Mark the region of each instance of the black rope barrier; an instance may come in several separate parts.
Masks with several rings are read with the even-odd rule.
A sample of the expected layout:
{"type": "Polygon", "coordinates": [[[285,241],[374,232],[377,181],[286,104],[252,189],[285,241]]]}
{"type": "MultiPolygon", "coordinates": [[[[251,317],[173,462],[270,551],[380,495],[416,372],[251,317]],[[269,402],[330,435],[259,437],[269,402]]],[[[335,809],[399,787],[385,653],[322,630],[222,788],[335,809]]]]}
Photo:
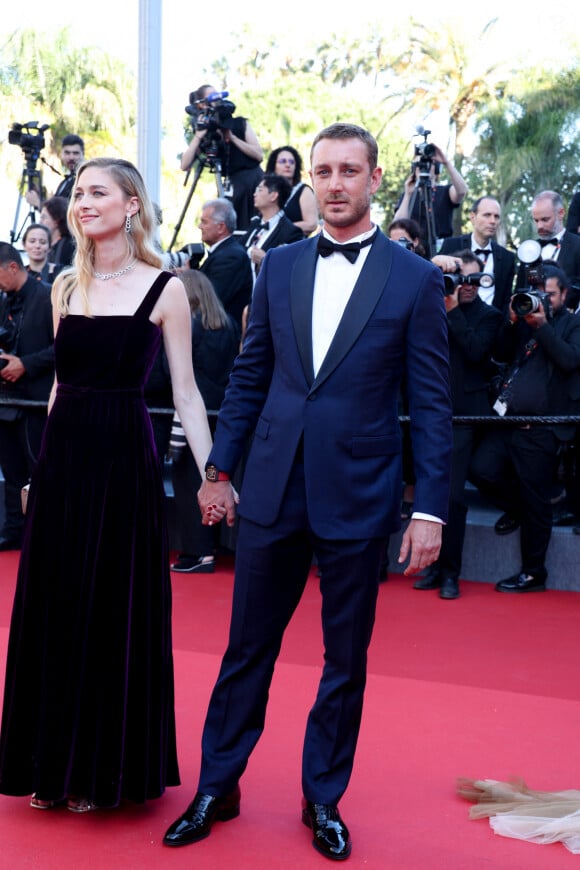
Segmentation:
{"type": "MultiPolygon", "coordinates": [[[[508,416],[486,415],[474,416],[458,415],[452,417],[453,424],[474,424],[479,423],[495,425],[499,424],[508,425],[549,425],[576,424],[580,423],[580,415],[544,415],[508,416]]],[[[0,396],[0,407],[5,406],[23,408],[47,408],[47,402],[13,397],[0,396]]],[[[174,415],[174,408],[148,406],[149,412],[154,415],[174,415]]],[[[399,416],[399,422],[406,424],[411,422],[410,416],[399,416]]],[[[209,409],[206,413],[210,416],[217,416],[218,411],[209,409]]]]}

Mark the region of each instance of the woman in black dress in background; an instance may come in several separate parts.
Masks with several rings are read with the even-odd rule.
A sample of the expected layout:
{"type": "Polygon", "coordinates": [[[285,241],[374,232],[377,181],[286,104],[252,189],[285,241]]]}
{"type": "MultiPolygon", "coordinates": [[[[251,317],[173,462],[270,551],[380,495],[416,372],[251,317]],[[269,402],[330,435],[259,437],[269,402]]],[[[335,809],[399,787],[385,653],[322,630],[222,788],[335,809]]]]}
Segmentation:
{"type": "Polygon", "coordinates": [[[303,168],[302,159],[297,150],[291,146],[283,146],[273,150],[269,156],[266,168],[266,173],[273,173],[286,177],[292,186],[292,191],[284,206],[284,213],[307,237],[318,227],[319,215],[314,193],[311,187],[302,181],[302,172],[303,168]]]}
{"type": "Polygon", "coordinates": [[[71,265],[74,257],[75,249],[75,243],[69,227],[67,218],[69,205],[69,200],[64,197],[54,196],[45,202],[41,211],[41,222],[49,228],[51,236],[51,245],[48,255],[48,262],[62,267],[71,265]]]}
{"type": "Polygon", "coordinates": [[[159,270],[159,258],[153,245],[154,216],[143,182],[135,167],[125,160],[101,158],[86,162],[79,170],[68,215],[78,245],[74,269],[60,274],[53,285],[56,373],[40,457],[32,480],[10,632],[0,747],[0,793],[30,796],[32,807],[46,810],[65,802],[75,812],[117,805],[125,798],[138,802],[161,796],[166,786],[179,784],[175,739],[171,637],[171,600],[163,485],[148,412],[143,400],[143,386],[163,337],[171,372],[175,404],[199,469],[203,471],[211,440],[204,406],[195,382],[191,360],[191,323],[185,290],[178,279],[159,270]]]}

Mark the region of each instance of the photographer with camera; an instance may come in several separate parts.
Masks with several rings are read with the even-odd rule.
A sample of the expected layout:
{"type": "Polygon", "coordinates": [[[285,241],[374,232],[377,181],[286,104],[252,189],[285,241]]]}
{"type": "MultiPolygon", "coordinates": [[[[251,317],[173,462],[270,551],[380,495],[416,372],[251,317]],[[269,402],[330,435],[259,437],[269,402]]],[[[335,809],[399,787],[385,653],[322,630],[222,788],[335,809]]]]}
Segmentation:
{"type": "Polygon", "coordinates": [[[424,141],[415,146],[415,153],[410,176],[405,180],[404,193],[400,199],[393,219],[411,218],[418,222],[421,228],[422,237],[429,257],[433,257],[437,252],[437,240],[453,236],[452,218],[454,210],[460,206],[467,193],[467,185],[462,177],[446,154],[434,143],[426,141],[430,131],[418,126],[416,135],[423,136],[424,141]],[[439,184],[441,166],[445,167],[451,183],[439,184]]]}
{"type": "MultiPolygon", "coordinates": [[[[53,324],[50,297],[50,286],[39,281],[27,272],[18,251],[7,242],[0,242],[0,327],[0,397],[47,401],[54,378],[53,324]]],[[[5,516],[0,535],[0,550],[20,549],[24,520],[21,503],[21,490],[28,482],[39,451],[46,418],[46,408],[0,405],[0,465],[4,478],[4,496],[5,516]]]]}
{"type": "MultiPolygon", "coordinates": [[[[537,231],[537,240],[541,247],[541,259],[555,261],[565,274],[571,278],[580,277],[580,236],[564,228],[565,209],[561,195],[555,191],[546,190],[537,194],[532,201],[531,215],[537,231]]],[[[525,271],[523,263],[518,270],[517,279],[517,286],[521,286],[525,279],[525,271]]]]}
{"type": "Polygon", "coordinates": [[[251,218],[255,213],[253,199],[253,193],[263,174],[260,164],[263,158],[263,150],[247,119],[233,116],[235,105],[226,99],[227,92],[218,93],[212,86],[205,84],[190,94],[190,105],[185,108],[192,120],[194,136],[181,157],[181,169],[188,171],[196,158],[204,159],[223,177],[224,195],[231,199],[237,215],[237,228],[243,230],[248,230],[251,218]]]}
{"type": "MultiPolygon", "coordinates": [[[[59,184],[52,196],[70,199],[76,176],[76,170],[84,159],[84,142],[82,138],[75,134],[67,134],[62,138],[60,159],[67,172],[63,179],[59,184]]],[[[27,202],[34,208],[39,210],[43,207],[42,192],[38,189],[32,188],[27,192],[26,197],[27,202]]]]}
{"type": "MultiPolygon", "coordinates": [[[[517,252],[527,281],[514,294],[510,303],[509,320],[502,326],[494,352],[495,359],[506,364],[493,410],[499,415],[535,416],[576,414],[580,398],[580,318],[566,309],[567,277],[557,266],[541,263],[539,243],[530,240],[521,244],[517,252]],[[527,250],[533,246],[537,249],[534,260],[527,250]]],[[[497,534],[506,534],[520,527],[521,566],[518,573],[498,582],[496,591],[520,593],[545,589],[546,574],[545,559],[552,530],[552,507],[550,499],[550,484],[554,480],[561,443],[574,437],[575,425],[545,425],[532,423],[490,427],[473,455],[470,477],[484,495],[505,512],[495,526],[497,534]]]]}
{"type": "MultiPolygon", "coordinates": [[[[484,277],[483,262],[469,250],[462,250],[452,257],[436,256],[432,261],[444,271],[445,291],[444,301],[447,314],[449,343],[450,375],[453,414],[460,416],[481,416],[491,414],[488,390],[488,375],[493,347],[503,320],[500,311],[482,301],[477,292],[484,277]]],[[[453,426],[453,448],[448,522],[443,528],[440,555],[424,576],[415,582],[414,588],[421,590],[439,589],[439,598],[454,599],[460,596],[459,585],[467,511],[465,488],[471,457],[481,435],[481,427],[476,424],[462,424],[453,426]]]]}

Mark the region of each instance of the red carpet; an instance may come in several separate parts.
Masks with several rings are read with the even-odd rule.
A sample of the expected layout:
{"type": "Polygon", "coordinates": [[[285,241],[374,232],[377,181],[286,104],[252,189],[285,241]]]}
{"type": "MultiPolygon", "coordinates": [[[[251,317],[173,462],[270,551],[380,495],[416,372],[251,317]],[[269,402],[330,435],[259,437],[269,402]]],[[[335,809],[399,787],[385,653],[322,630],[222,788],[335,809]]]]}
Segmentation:
{"type": "MultiPolygon", "coordinates": [[[[560,845],[540,846],[494,836],[487,822],[468,820],[469,805],[453,794],[456,776],[503,779],[522,775],[532,788],[551,790],[580,787],[577,747],[580,730],[580,595],[554,591],[521,597],[497,594],[488,584],[464,583],[459,601],[443,602],[436,593],[414,591],[410,580],[395,576],[381,587],[376,627],[371,651],[366,705],[354,776],[340,808],[353,834],[353,854],[345,866],[375,870],[471,870],[481,868],[528,870],[578,867],[578,859],[560,845]]],[[[317,685],[321,657],[317,579],[312,578],[286,638],[272,688],[267,727],[242,782],[242,814],[227,824],[216,823],[210,839],[173,851],[160,844],[164,830],[191,800],[197,776],[200,733],[208,699],[226,640],[232,580],[231,562],[213,576],[174,575],[174,634],[179,752],[183,785],[144,807],[129,806],[77,817],[63,809],[44,813],[30,809],[26,799],[0,796],[0,867],[51,870],[95,870],[199,867],[205,870],[268,870],[330,867],[330,863],[311,848],[309,832],[300,822],[300,752],[305,719],[317,685]]],[[[0,668],[3,675],[8,625],[18,553],[1,553],[0,558],[0,668]]]]}

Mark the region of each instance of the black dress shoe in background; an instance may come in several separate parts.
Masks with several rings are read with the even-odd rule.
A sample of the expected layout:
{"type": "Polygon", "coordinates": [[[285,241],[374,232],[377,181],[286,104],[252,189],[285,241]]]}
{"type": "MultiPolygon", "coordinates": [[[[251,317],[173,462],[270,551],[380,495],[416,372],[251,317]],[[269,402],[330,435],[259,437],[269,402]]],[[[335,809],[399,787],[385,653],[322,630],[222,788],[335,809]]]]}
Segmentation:
{"type": "Polygon", "coordinates": [[[424,590],[433,590],[441,587],[442,581],[439,566],[433,565],[428,568],[427,573],[413,584],[413,589],[424,590]]]}
{"type": "Polygon", "coordinates": [[[517,530],[520,525],[520,520],[507,513],[503,513],[493,527],[497,535],[507,535],[517,530]]]}
{"type": "Polygon", "coordinates": [[[539,591],[545,591],[545,576],[541,576],[537,577],[533,575],[524,573],[517,574],[498,582],[495,586],[496,591],[512,593],[521,593],[539,591]]]}
{"type": "Polygon", "coordinates": [[[17,550],[21,549],[21,540],[7,537],[0,537],[0,551],[6,551],[17,550]]]}
{"type": "Polygon", "coordinates": [[[313,831],[314,837],[312,843],[315,849],[323,855],[333,860],[344,860],[351,854],[351,842],[348,830],[341,818],[337,806],[315,803],[303,800],[302,815],[302,822],[313,831]]]}
{"type": "Polygon", "coordinates": [[[215,569],[215,558],[182,555],[170,566],[171,571],[182,573],[214,573],[215,569]]]}
{"type": "Polygon", "coordinates": [[[450,600],[458,598],[460,595],[458,580],[452,577],[443,577],[439,594],[439,598],[450,600]]]}
{"type": "Polygon", "coordinates": [[[163,839],[163,844],[170,846],[181,846],[196,842],[208,836],[215,821],[227,821],[235,818],[239,815],[241,791],[238,785],[235,790],[223,797],[216,797],[198,792],[185,812],[168,828],[163,839]]]}

